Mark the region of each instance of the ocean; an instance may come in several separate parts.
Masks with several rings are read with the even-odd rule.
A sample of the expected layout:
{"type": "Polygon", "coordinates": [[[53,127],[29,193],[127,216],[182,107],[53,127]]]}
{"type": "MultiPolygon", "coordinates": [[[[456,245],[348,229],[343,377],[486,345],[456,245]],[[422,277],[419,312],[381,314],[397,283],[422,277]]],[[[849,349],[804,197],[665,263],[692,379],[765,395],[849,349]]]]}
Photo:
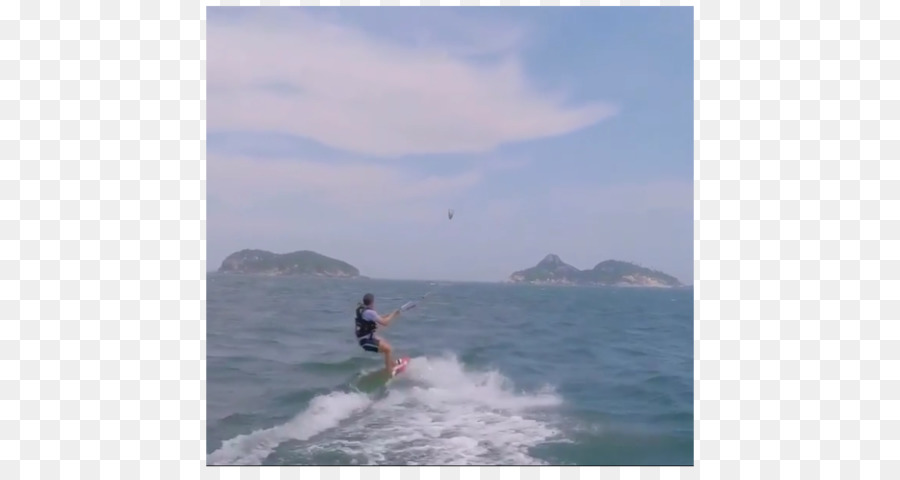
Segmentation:
{"type": "Polygon", "coordinates": [[[407,281],[208,275],[207,295],[207,464],[217,465],[693,465],[693,289],[566,287],[479,283],[440,283],[407,281]],[[385,386],[365,381],[384,365],[381,356],[363,351],[354,341],[353,309],[366,291],[376,295],[376,309],[383,314],[431,291],[430,297],[380,331],[400,355],[412,357],[408,369],[385,386]]]}

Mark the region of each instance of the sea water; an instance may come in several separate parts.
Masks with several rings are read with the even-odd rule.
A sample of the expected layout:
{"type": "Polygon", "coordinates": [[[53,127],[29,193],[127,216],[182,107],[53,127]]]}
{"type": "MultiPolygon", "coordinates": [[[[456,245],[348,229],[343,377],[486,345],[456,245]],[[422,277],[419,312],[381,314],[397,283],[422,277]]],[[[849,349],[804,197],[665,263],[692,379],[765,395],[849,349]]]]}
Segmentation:
{"type": "Polygon", "coordinates": [[[208,464],[429,465],[693,465],[693,293],[691,289],[560,287],[522,285],[238,276],[208,275],[207,456],[208,464]],[[377,310],[384,314],[430,291],[435,293],[381,331],[398,354],[412,359],[407,369],[385,387],[361,388],[361,381],[383,366],[382,357],[363,351],[353,340],[353,310],[364,293],[375,293],[377,310]]]}

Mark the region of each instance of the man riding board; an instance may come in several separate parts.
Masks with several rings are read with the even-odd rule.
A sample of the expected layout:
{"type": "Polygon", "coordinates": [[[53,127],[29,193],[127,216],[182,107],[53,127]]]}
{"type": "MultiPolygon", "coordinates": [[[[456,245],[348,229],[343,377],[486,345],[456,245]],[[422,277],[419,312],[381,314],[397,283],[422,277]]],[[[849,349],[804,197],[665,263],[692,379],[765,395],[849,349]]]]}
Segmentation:
{"type": "Polygon", "coordinates": [[[392,349],[389,343],[375,334],[378,327],[381,326],[387,327],[391,322],[395,318],[402,312],[398,309],[383,317],[378,314],[374,308],[374,294],[368,293],[364,295],[361,303],[356,307],[355,330],[356,337],[360,346],[366,351],[376,353],[383,353],[385,362],[385,368],[388,374],[392,374],[392,369],[395,365],[400,363],[400,361],[394,362],[392,359],[392,349]]]}

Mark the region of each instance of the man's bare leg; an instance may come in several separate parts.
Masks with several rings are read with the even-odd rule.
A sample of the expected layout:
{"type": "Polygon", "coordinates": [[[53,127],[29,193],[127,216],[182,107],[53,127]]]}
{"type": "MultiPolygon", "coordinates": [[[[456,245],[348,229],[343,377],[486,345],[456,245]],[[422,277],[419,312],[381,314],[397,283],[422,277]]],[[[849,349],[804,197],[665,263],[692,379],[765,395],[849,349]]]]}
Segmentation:
{"type": "Polygon", "coordinates": [[[392,349],[389,343],[383,339],[379,339],[379,352],[383,353],[385,361],[385,370],[389,375],[392,371],[393,366],[392,355],[392,349]]]}

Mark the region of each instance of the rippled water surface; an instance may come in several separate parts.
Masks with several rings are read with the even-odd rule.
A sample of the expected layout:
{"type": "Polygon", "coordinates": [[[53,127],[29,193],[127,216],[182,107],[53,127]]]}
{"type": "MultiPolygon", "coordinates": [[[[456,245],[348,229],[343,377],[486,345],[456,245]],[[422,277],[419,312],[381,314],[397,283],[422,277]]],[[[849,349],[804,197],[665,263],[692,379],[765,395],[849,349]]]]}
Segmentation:
{"type": "Polygon", "coordinates": [[[420,282],[249,277],[210,274],[208,285],[208,464],[440,464],[693,465],[693,291],[687,289],[574,288],[487,284],[435,284],[420,282]],[[407,370],[387,385],[365,381],[382,365],[380,357],[360,350],[352,337],[353,307],[365,292],[375,293],[382,314],[430,290],[435,292],[417,308],[398,318],[383,334],[402,355],[413,358],[407,370]]]}

